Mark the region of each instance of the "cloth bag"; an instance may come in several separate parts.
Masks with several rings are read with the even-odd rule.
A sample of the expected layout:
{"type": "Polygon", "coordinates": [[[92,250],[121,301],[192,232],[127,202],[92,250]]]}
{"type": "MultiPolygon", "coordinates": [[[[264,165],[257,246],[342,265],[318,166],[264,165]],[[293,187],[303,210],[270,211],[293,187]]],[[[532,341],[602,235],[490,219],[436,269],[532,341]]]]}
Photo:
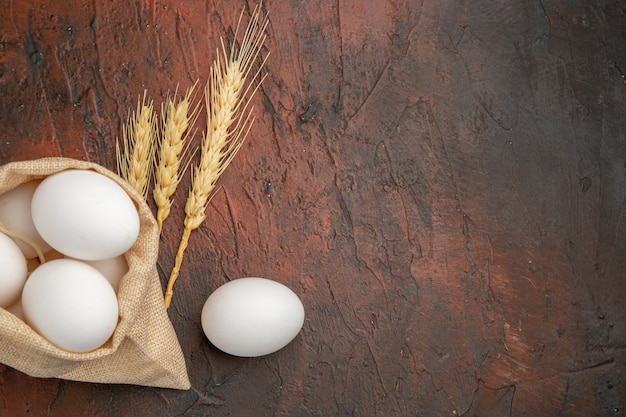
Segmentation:
{"type": "Polygon", "coordinates": [[[30,161],[12,162],[0,167],[0,195],[28,181],[43,178],[54,173],[68,169],[89,169],[100,173],[112,179],[126,191],[137,206],[140,219],[140,230],[138,238],[134,245],[125,255],[130,270],[121,280],[118,293],[119,319],[115,332],[106,344],[96,350],[86,353],[74,353],[63,350],[50,343],[17,317],[0,307],[0,362],[34,377],[50,377],[87,382],[132,384],[185,390],[190,388],[184,356],[166,311],[157,266],[159,237],[156,222],[146,202],[122,178],[98,164],[66,158],[44,158],[30,161]]]}

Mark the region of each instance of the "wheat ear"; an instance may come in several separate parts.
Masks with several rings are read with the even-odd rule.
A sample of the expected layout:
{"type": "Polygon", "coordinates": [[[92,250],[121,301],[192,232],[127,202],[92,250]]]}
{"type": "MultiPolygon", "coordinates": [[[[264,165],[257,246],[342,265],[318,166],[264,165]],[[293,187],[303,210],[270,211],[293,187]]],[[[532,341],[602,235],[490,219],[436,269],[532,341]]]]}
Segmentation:
{"type": "Polygon", "coordinates": [[[153,108],[152,101],[146,102],[146,90],[143,97],[138,100],[137,109],[135,113],[129,117],[127,124],[123,128],[123,149],[120,149],[119,140],[116,146],[118,169],[120,176],[126,180],[137,192],[145,198],[147,197],[148,187],[154,168],[154,151],[156,140],[156,124],[157,120],[153,108]]]}
{"type": "Polygon", "coordinates": [[[161,110],[162,127],[158,150],[157,164],[155,168],[155,186],[153,192],[153,196],[157,209],[156,218],[160,235],[163,223],[169,215],[171,207],[171,199],[187,168],[190,160],[188,153],[189,147],[188,141],[199,112],[200,102],[193,104],[193,93],[197,83],[188,89],[184,97],[177,101],[176,97],[177,89],[174,94],[174,99],[168,97],[164,106],[161,110]],[[184,160],[188,161],[185,165],[184,160]]]}
{"type": "MultiPolygon", "coordinates": [[[[179,274],[184,254],[191,232],[199,227],[205,219],[205,211],[218,179],[233,159],[245,140],[253,122],[252,111],[249,107],[250,101],[263,79],[253,89],[248,77],[255,79],[266,61],[263,61],[257,72],[250,77],[253,64],[260,52],[266,37],[265,32],[268,20],[260,18],[260,4],[253,12],[239,48],[233,43],[228,53],[222,40],[222,46],[210,71],[210,75],[205,90],[205,101],[207,113],[207,128],[203,135],[199,165],[193,167],[192,185],[185,207],[184,229],[175,260],[175,264],[170,276],[165,294],[165,304],[168,309],[173,293],[173,286],[179,274]]],[[[243,12],[240,16],[235,35],[237,35],[243,12]]]]}

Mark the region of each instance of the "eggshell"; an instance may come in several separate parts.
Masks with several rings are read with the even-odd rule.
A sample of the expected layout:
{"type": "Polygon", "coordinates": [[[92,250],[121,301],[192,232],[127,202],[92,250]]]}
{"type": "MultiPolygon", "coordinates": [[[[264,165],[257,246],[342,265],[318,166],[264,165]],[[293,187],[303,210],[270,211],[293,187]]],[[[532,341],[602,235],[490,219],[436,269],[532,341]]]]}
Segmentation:
{"type": "MultiPolygon", "coordinates": [[[[0,195],[0,222],[4,224],[8,230],[18,233],[28,238],[40,248],[43,253],[52,249],[42,238],[35,227],[31,214],[31,202],[34,193],[41,181],[35,180],[20,185],[12,190],[0,195]]],[[[30,245],[20,240],[15,241],[27,259],[31,259],[37,256],[36,250],[30,245]]]]}
{"type": "Polygon", "coordinates": [[[55,249],[69,257],[85,260],[100,260],[115,257],[124,253],[133,245],[139,234],[139,218],[137,210],[131,199],[121,187],[108,177],[90,170],[67,170],[52,175],[44,179],[34,192],[31,207],[34,224],[43,239],[55,249]]]}
{"type": "Polygon", "coordinates": [[[304,322],[304,307],[297,295],[290,289],[281,283],[263,278],[250,277],[233,280],[221,286],[209,296],[204,305],[201,315],[202,328],[209,341],[221,350],[232,355],[244,357],[255,357],[270,354],[284,347],[297,336],[304,322]]]}
{"type": "Polygon", "coordinates": [[[116,293],[118,291],[120,282],[123,277],[129,270],[128,264],[124,256],[121,255],[114,258],[94,261],[83,261],[95,268],[105,276],[113,288],[116,293]]]}
{"type": "Polygon", "coordinates": [[[52,343],[63,349],[73,352],[89,352],[103,345],[113,335],[118,319],[118,305],[116,295],[108,281],[99,271],[83,262],[71,259],[59,259],[44,263],[30,274],[22,293],[22,308],[26,322],[36,331],[52,343]]]}
{"type": "Polygon", "coordinates": [[[11,238],[0,232],[0,307],[4,308],[9,306],[15,302],[19,297],[27,277],[27,262],[23,254],[17,245],[11,238]]]}

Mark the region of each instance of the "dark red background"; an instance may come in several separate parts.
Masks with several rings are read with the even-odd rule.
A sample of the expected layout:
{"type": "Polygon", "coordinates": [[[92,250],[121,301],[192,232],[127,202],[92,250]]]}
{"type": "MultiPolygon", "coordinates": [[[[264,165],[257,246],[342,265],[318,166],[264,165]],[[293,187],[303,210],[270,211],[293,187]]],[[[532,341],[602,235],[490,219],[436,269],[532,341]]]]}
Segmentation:
{"type": "MultiPolygon", "coordinates": [[[[0,366],[0,416],[9,416],[495,416],[626,416],[626,307],[626,88],[621,70],[626,71],[626,3],[622,1],[353,1],[267,1],[262,5],[269,14],[267,77],[254,102],[257,119],[249,139],[223,178],[207,212],[209,220],[193,234],[169,313],[186,357],[193,389],[185,391],[36,379],[0,366]],[[220,283],[245,276],[266,276],[288,285],[302,298],[307,315],[303,330],[287,348],[261,359],[240,359],[218,352],[203,336],[199,320],[203,301],[220,283]]],[[[115,138],[144,88],[159,107],[168,91],[206,80],[221,35],[230,40],[241,8],[246,20],[254,3],[223,1],[9,1],[0,11],[0,162],[59,155],[94,161],[115,170],[115,138]]],[[[159,267],[164,284],[171,268],[182,225],[182,207],[189,182],[186,177],[164,231],[159,267]]]]}

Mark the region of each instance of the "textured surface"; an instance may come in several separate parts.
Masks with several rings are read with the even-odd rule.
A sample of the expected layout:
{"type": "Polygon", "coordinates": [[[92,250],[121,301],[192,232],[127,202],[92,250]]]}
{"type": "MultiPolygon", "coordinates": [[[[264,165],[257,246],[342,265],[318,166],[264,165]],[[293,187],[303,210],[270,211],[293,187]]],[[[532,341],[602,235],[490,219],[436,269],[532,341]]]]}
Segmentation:
{"type": "MultiPolygon", "coordinates": [[[[626,368],[626,87],[621,69],[626,71],[626,3],[622,1],[352,1],[267,1],[263,5],[270,14],[268,76],[255,102],[257,121],[247,143],[225,174],[207,212],[208,222],[193,235],[169,313],[185,354],[193,389],[184,391],[34,379],[6,367],[0,367],[0,416],[68,416],[80,409],[93,416],[276,416],[625,416],[626,368]],[[203,337],[199,320],[203,302],[221,282],[245,276],[266,276],[288,285],[303,299],[307,316],[302,333],[282,351],[263,358],[239,359],[218,352],[203,337]]],[[[106,1],[43,2],[14,0],[0,11],[0,162],[59,155],[115,166],[114,142],[144,87],[159,107],[167,91],[206,79],[220,36],[231,36],[241,8],[249,5],[240,2],[106,1]]],[[[163,282],[170,271],[181,230],[182,191],[164,228],[159,267],[163,282]]]]}

